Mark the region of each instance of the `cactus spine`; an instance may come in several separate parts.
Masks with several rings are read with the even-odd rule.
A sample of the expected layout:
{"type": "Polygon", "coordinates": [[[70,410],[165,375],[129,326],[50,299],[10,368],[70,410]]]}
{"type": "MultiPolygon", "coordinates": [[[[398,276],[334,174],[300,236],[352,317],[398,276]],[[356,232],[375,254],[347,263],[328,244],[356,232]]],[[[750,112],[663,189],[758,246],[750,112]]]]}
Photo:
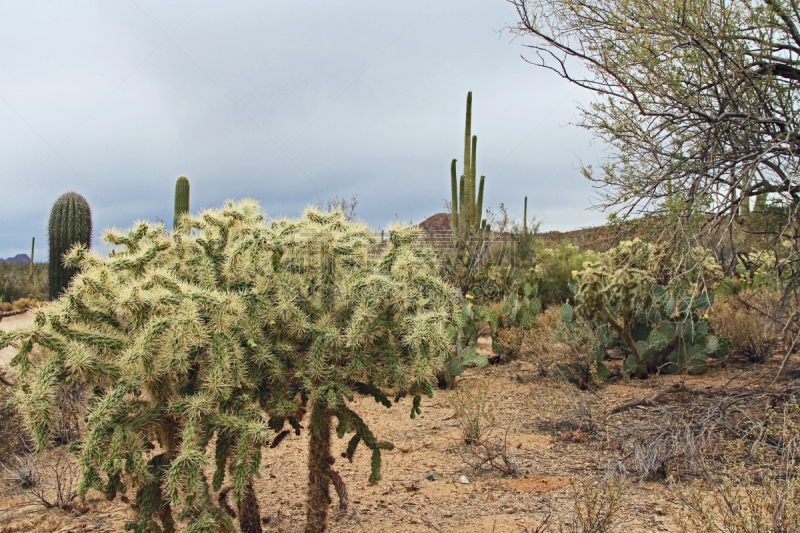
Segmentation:
{"type": "Polygon", "coordinates": [[[481,176],[480,184],[476,188],[476,158],[477,136],[471,136],[471,119],[472,93],[468,92],[467,100],[466,119],[465,123],[463,171],[459,182],[456,172],[456,158],[451,161],[451,192],[452,196],[451,217],[451,225],[454,232],[467,232],[471,229],[477,232],[486,226],[485,221],[481,219],[485,176],[481,176]]]}
{"type": "Polygon", "coordinates": [[[190,188],[188,178],[185,176],[181,176],[176,180],[174,207],[174,214],[173,229],[176,228],[180,220],[182,213],[189,213],[189,196],[190,188]]]}
{"type": "Polygon", "coordinates": [[[49,290],[49,297],[53,299],[58,298],[67,288],[71,279],[77,272],[77,268],[67,268],[63,262],[63,256],[76,244],[83,244],[87,249],[91,247],[92,224],[90,206],[84,197],[74,191],[70,191],[59,197],[53,205],[50,216],[48,228],[49,250],[49,264],[48,268],[49,290]]]}

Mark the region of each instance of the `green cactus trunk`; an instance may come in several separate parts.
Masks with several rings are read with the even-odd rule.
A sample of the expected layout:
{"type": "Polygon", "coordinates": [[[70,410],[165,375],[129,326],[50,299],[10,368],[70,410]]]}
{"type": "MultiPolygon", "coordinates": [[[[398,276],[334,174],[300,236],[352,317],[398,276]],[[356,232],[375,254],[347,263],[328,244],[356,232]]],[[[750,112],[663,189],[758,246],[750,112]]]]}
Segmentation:
{"type": "Polygon", "coordinates": [[[92,231],[91,209],[85,198],[76,192],[70,191],[58,198],[52,207],[48,226],[49,256],[48,276],[49,282],[49,299],[56,299],[68,288],[71,278],[77,273],[77,269],[64,267],[63,256],[77,243],[83,244],[86,248],[90,248],[92,231]]]}
{"type": "MultiPolygon", "coordinates": [[[[471,133],[471,118],[472,96],[472,91],[468,92],[467,103],[465,128],[463,170],[463,174],[468,182],[472,174],[470,170],[471,155],[470,151],[471,133]]],[[[468,216],[470,207],[461,205],[462,209],[466,209],[465,212],[468,216]]],[[[467,183],[467,192],[469,192],[469,183],[467,183]]]]}
{"type": "Polygon", "coordinates": [[[455,232],[458,228],[459,195],[458,194],[458,182],[456,172],[456,166],[457,160],[453,158],[451,165],[451,229],[455,232]]]}
{"type": "Polygon", "coordinates": [[[458,229],[465,227],[466,222],[464,213],[465,209],[466,200],[465,181],[465,177],[463,174],[460,178],[459,187],[459,196],[460,200],[459,204],[460,208],[458,212],[458,229]]]}
{"type": "Polygon", "coordinates": [[[190,188],[188,178],[181,176],[176,180],[174,207],[173,231],[176,228],[180,220],[182,214],[189,212],[189,196],[190,188]]]}
{"type": "Polygon", "coordinates": [[[527,195],[524,199],[524,205],[523,224],[523,234],[527,236],[527,195]]]}

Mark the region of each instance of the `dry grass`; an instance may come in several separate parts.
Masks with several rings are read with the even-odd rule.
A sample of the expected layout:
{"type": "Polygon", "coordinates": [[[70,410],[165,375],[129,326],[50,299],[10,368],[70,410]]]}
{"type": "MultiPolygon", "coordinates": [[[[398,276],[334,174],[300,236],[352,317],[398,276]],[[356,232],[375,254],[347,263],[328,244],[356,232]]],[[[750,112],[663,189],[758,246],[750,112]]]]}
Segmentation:
{"type": "Polygon", "coordinates": [[[11,303],[7,302],[0,302],[0,308],[3,312],[7,312],[20,311],[28,308],[40,306],[44,303],[36,299],[28,298],[20,298],[11,303]]]}
{"type": "Polygon", "coordinates": [[[713,330],[731,341],[731,354],[756,363],[762,362],[769,358],[780,345],[780,322],[769,319],[778,312],[779,304],[777,295],[762,291],[751,291],[726,298],[721,298],[716,301],[709,313],[709,319],[713,330]]]}

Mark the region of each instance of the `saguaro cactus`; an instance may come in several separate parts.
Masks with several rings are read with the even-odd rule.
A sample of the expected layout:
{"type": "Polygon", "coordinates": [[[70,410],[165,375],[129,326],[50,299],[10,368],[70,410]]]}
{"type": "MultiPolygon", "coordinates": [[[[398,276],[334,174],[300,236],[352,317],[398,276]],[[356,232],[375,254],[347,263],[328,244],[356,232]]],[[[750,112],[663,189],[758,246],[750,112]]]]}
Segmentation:
{"type": "Polygon", "coordinates": [[[189,197],[190,187],[188,179],[186,176],[180,176],[176,182],[174,205],[174,214],[173,229],[176,228],[180,220],[182,213],[189,213],[189,197]]]}
{"type": "Polygon", "coordinates": [[[53,205],[48,225],[49,257],[48,277],[49,281],[49,298],[54,299],[67,289],[71,279],[77,271],[76,268],[64,266],[63,257],[76,243],[82,244],[88,249],[91,244],[92,226],[90,206],[84,197],[74,191],[70,191],[59,197],[53,205]]]}
{"type": "Polygon", "coordinates": [[[479,231],[483,225],[481,217],[485,176],[481,176],[476,198],[476,158],[477,136],[471,136],[471,119],[472,93],[469,91],[467,98],[463,172],[460,182],[457,178],[456,167],[457,160],[453,159],[451,163],[451,225],[454,232],[465,232],[470,230],[479,231]]]}

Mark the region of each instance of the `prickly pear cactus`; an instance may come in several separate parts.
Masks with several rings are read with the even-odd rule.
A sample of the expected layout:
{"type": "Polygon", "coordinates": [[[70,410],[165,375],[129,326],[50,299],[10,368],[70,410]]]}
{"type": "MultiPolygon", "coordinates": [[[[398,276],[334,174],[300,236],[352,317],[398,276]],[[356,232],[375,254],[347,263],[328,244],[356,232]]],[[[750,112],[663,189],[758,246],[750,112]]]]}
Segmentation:
{"type": "Polygon", "coordinates": [[[709,358],[721,358],[726,352],[726,344],[719,336],[709,335],[706,312],[714,298],[707,290],[694,293],[688,291],[690,287],[709,285],[721,278],[721,269],[712,258],[700,250],[693,250],[689,257],[694,267],[686,276],[667,279],[668,273],[672,271],[672,257],[657,247],[637,240],[622,243],[602,255],[599,261],[585,263],[583,270],[575,272],[571,287],[576,305],[562,307],[562,318],[569,323],[579,316],[592,328],[596,341],[591,349],[591,358],[597,366],[598,377],[607,376],[607,370],[602,362],[607,349],[620,346],[628,352],[623,365],[623,375],[643,377],[652,372],[680,372],[701,373],[706,371],[709,358]]]}
{"type": "Polygon", "coordinates": [[[476,348],[481,324],[488,324],[491,332],[493,352],[499,356],[508,356],[519,350],[525,335],[533,325],[536,316],[541,310],[541,303],[537,297],[538,280],[533,269],[510,269],[506,266],[497,267],[489,260],[483,272],[476,275],[471,289],[464,298],[463,305],[450,332],[457,350],[450,355],[445,365],[445,377],[449,380],[461,374],[465,366],[486,367],[489,363],[488,357],[477,353],[476,348]],[[510,347],[511,353],[507,353],[500,340],[504,332],[510,330],[516,330],[518,342],[516,346],[510,347]]]}

